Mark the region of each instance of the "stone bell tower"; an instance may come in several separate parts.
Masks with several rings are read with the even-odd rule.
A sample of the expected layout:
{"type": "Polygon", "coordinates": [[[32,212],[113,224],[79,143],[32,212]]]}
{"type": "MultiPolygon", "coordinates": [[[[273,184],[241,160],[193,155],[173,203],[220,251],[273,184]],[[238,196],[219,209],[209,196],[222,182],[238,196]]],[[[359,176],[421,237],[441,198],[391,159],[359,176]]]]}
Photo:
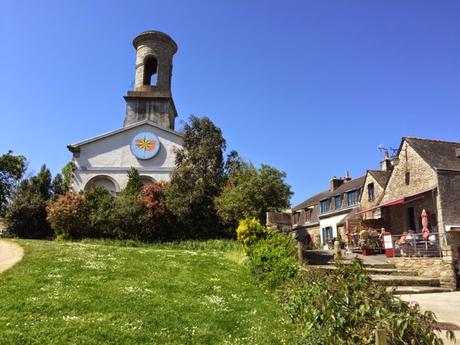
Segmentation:
{"type": "Polygon", "coordinates": [[[177,46],[173,39],[166,34],[158,31],[146,31],[137,36],[132,42],[136,50],[136,65],[134,90],[128,92],[125,98],[127,104],[124,122],[125,127],[134,123],[145,120],[149,120],[165,128],[174,130],[175,120],[177,114],[172,97],[171,90],[172,63],[173,57],[177,50],[177,46]]]}

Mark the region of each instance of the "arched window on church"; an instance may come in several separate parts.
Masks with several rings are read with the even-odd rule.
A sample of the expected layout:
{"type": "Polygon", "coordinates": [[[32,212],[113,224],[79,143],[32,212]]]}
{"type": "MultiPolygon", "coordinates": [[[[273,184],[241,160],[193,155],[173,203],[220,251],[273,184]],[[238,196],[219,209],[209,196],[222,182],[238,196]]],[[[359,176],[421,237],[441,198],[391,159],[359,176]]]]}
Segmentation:
{"type": "Polygon", "coordinates": [[[144,68],[143,85],[147,85],[156,86],[157,82],[157,70],[158,64],[156,58],[153,56],[147,56],[144,60],[144,68]]]}

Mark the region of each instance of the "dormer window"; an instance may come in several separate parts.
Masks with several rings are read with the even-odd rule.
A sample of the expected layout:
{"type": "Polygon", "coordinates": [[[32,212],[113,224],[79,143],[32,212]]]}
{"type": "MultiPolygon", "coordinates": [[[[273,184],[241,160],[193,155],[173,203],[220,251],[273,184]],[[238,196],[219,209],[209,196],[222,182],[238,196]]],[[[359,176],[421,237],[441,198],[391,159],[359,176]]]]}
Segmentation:
{"type": "Polygon", "coordinates": [[[356,190],[348,192],[347,193],[347,204],[348,206],[352,206],[358,203],[358,191],[356,190]]]}
{"type": "Polygon", "coordinates": [[[330,209],[330,199],[327,199],[320,202],[320,212],[323,213],[328,212],[330,209]]]}
{"type": "Polygon", "coordinates": [[[340,195],[334,197],[334,202],[335,210],[337,210],[341,208],[342,204],[342,196],[340,195]]]}

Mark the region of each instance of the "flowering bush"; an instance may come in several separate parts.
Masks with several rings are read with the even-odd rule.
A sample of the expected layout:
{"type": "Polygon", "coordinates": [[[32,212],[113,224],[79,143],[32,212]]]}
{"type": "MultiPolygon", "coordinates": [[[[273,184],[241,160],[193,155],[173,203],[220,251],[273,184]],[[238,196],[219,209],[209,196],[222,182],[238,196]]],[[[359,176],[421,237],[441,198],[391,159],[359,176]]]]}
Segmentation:
{"type": "Polygon", "coordinates": [[[83,210],[84,196],[73,192],[69,192],[63,195],[60,195],[47,206],[47,219],[53,229],[57,235],[61,235],[65,238],[80,238],[85,230],[86,226],[86,219],[83,210]]]}
{"type": "Polygon", "coordinates": [[[250,219],[245,219],[241,220],[238,227],[236,231],[237,233],[237,238],[243,245],[246,250],[252,245],[258,241],[266,238],[268,234],[268,230],[260,224],[260,222],[254,218],[250,219]]]}

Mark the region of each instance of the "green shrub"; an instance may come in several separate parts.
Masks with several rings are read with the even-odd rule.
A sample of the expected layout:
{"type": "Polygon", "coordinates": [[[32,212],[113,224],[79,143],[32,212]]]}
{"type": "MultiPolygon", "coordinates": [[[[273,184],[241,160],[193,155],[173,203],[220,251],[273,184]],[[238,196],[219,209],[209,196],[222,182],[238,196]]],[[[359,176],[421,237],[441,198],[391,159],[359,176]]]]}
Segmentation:
{"type": "Polygon", "coordinates": [[[70,239],[81,238],[84,231],[87,225],[85,220],[86,220],[83,210],[84,199],[83,195],[72,192],[69,192],[63,195],[60,195],[47,206],[47,219],[55,233],[59,236],[65,239],[70,239]]]}
{"type": "Polygon", "coordinates": [[[365,273],[363,265],[360,261],[356,261],[351,265],[340,265],[337,270],[331,273],[313,270],[304,276],[297,279],[285,289],[283,298],[287,310],[294,323],[298,325],[299,335],[299,344],[317,345],[328,344],[374,344],[374,331],[377,327],[385,330],[389,338],[389,344],[396,345],[410,344],[431,345],[443,344],[441,340],[436,334],[437,325],[434,315],[429,312],[421,313],[418,305],[412,305],[397,298],[383,286],[373,283],[365,273]]]}
{"type": "Polygon", "coordinates": [[[284,235],[275,233],[271,235],[266,239],[260,240],[248,248],[248,254],[251,270],[262,283],[272,288],[280,287],[284,283],[298,276],[300,272],[300,266],[296,259],[296,253],[294,241],[291,238],[284,235]]]}
{"type": "Polygon", "coordinates": [[[100,187],[94,187],[85,194],[83,208],[84,217],[86,218],[86,227],[82,231],[80,238],[86,237],[89,238],[116,238],[119,236],[115,232],[114,216],[115,208],[115,197],[111,195],[111,193],[104,188],[100,187]]]}
{"type": "Polygon", "coordinates": [[[260,240],[267,238],[268,234],[268,230],[263,226],[260,223],[257,219],[254,218],[250,219],[244,219],[239,222],[239,225],[236,231],[237,235],[237,239],[241,242],[246,251],[251,245],[253,245],[260,240]]]}
{"type": "Polygon", "coordinates": [[[113,233],[117,239],[141,241],[145,241],[144,234],[145,236],[145,227],[144,208],[136,196],[120,196],[115,199],[115,206],[111,218],[113,223],[112,228],[113,233]]]}

